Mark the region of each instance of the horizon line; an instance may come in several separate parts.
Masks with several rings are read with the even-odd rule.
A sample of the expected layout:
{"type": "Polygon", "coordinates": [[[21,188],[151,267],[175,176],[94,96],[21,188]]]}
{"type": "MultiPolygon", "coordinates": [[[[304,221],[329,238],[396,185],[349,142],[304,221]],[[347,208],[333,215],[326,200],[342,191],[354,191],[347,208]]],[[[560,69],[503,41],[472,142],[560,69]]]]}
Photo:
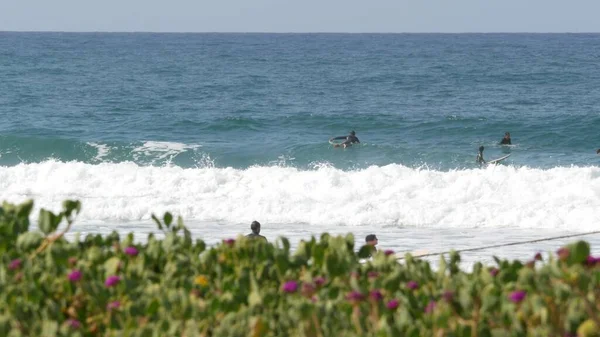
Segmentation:
{"type": "Polygon", "coordinates": [[[245,32],[241,31],[115,31],[91,30],[87,31],[45,30],[4,30],[0,29],[0,33],[71,33],[76,34],[95,33],[118,34],[266,34],[285,34],[289,35],[296,34],[333,34],[358,35],[363,34],[386,35],[432,34],[446,35],[491,34],[564,34],[600,34],[600,31],[578,32],[555,32],[551,31],[545,32],[529,32],[525,31],[519,32],[504,32],[500,31],[480,32],[472,32],[468,31],[462,32],[437,32],[433,31],[427,32],[348,32],[336,31],[296,32],[292,31],[288,32],[249,31],[245,32]]]}

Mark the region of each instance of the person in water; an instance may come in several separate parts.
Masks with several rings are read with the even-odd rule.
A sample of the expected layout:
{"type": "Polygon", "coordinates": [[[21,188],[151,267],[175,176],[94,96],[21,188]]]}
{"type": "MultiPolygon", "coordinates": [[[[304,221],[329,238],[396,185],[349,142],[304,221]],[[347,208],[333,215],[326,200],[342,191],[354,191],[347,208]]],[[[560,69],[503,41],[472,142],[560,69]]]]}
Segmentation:
{"type": "Polygon", "coordinates": [[[351,146],[355,143],[360,143],[359,139],[355,136],[355,131],[350,131],[349,135],[347,136],[342,136],[331,138],[330,141],[337,140],[345,139],[345,141],[340,144],[335,144],[334,147],[339,147],[341,146],[345,148],[351,146]]]}
{"type": "Polygon", "coordinates": [[[486,163],[486,162],[483,157],[484,146],[480,146],[479,148],[479,152],[477,156],[476,161],[478,164],[482,164],[486,163]]]}
{"type": "Polygon", "coordinates": [[[502,145],[512,145],[511,141],[511,137],[509,132],[505,132],[505,134],[503,138],[500,143],[502,145]]]}
{"type": "Polygon", "coordinates": [[[253,221],[251,224],[251,229],[252,233],[248,234],[247,237],[252,238],[258,238],[267,241],[266,237],[263,236],[259,234],[261,229],[261,224],[257,221],[253,221]]]}
{"type": "Polygon", "coordinates": [[[377,250],[376,246],[378,243],[378,239],[375,234],[370,234],[366,236],[365,240],[367,245],[369,245],[373,246],[373,252],[374,254],[377,250]]]}

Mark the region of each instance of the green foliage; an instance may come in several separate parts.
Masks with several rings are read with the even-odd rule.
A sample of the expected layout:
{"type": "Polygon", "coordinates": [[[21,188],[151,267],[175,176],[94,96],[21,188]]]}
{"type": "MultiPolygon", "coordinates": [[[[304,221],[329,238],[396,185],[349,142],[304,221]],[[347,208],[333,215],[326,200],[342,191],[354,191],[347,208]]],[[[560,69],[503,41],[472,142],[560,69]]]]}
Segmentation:
{"type": "Polygon", "coordinates": [[[495,258],[495,267],[475,263],[470,273],[459,269],[460,255],[455,252],[441,258],[436,270],[427,262],[407,255],[400,264],[394,255],[374,251],[371,246],[355,247],[353,235],[335,237],[327,234],[301,242],[293,253],[288,239],[280,238],[273,244],[240,236],[209,248],[202,240],[194,240],[180,217],[175,221],[171,213],[151,217],[165,237],[160,241],[151,233],[143,244],[134,242],[133,233],[122,238],[116,231],[106,236],[88,234],[70,241],[62,238],[82,208],[78,201],[66,201],[60,214],[40,210],[37,230],[29,232],[29,217],[34,205],[32,201],[19,205],[3,204],[0,211],[0,336],[366,336],[600,336],[600,263],[590,256],[590,246],[582,241],[566,246],[557,256],[545,261],[523,263],[495,258]],[[57,232],[65,221],[66,229],[57,232]]]}

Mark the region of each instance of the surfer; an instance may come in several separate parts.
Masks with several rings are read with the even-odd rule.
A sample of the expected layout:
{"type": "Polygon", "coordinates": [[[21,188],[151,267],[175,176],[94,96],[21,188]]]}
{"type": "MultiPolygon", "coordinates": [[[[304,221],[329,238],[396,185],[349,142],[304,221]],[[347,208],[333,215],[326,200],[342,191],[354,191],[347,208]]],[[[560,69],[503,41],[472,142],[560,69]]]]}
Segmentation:
{"type": "Polygon", "coordinates": [[[345,139],[345,141],[339,144],[333,144],[334,147],[339,147],[341,146],[345,148],[351,146],[355,143],[360,143],[359,139],[355,136],[355,131],[350,131],[350,132],[348,136],[342,136],[336,137],[329,139],[330,143],[334,140],[338,140],[345,139]]]}
{"type": "Polygon", "coordinates": [[[259,234],[261,229],[261,224],[257,221],[253,221],[251,224],[251,229],[252,233],[248,234],[247,237],[252,238],[258,238],[267,241],[266,237],[263,236],[259,234]]]}
{"type": "Polygon", "coordinates": [[[367,245],[369,245],[373,246],[373,252],[376,252],[377,250],[376,246],[378,243],[378,239],[375,234],[370,234],[366,236],[365,240],[367,245]]]}
{"type": "Polygon", "coordinates": [[[503,138],[500,143],[502,145],[512,145],[511,141],[511,137],[509,132],[505,132],[505,134],[503,138]]]}
{"type": "Polygon", "coordinates": [[[476,161],[478,164],[482,164],[486,163],[486,162],[483,157],[484,146],[480,146],[479,148],[479,152],[477,156],[476,161]]]}

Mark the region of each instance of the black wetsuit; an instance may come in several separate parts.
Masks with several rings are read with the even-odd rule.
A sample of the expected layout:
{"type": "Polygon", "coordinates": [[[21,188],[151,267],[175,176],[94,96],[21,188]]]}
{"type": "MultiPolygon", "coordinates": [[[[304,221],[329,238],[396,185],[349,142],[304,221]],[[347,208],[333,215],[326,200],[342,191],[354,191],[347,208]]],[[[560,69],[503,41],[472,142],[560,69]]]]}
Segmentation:
{"type": "Polygon", "coordinates": [[[350,135],[346,136],[341,136],[333,138],[333,140],[346,139],[345,141],[340,144],[342,145],[350,145],[354,143],[360,143],[359,139],[355,136],[353,135],[350,135]]]}
{"type": "Polygon", "coordinates": [[[481,152],[479,153],[478,154],[476,160],[477,163],[482,164],[487,162],[483,159],[483,153],[481,152]]]}
{"type": "Polygon", "coordinates": [[[259,234],[253,233],[249,234],[245,237],[252,238],[257,238],[262,239],[266,241],[267,241],[266,237],[263,236],[259,234]]]}
{"type": "Polygon", "coordinates": [[[500,143],[502,145],[512,145],[511,143],[511,139],[509,138],[503,138],[500,143]]]}

